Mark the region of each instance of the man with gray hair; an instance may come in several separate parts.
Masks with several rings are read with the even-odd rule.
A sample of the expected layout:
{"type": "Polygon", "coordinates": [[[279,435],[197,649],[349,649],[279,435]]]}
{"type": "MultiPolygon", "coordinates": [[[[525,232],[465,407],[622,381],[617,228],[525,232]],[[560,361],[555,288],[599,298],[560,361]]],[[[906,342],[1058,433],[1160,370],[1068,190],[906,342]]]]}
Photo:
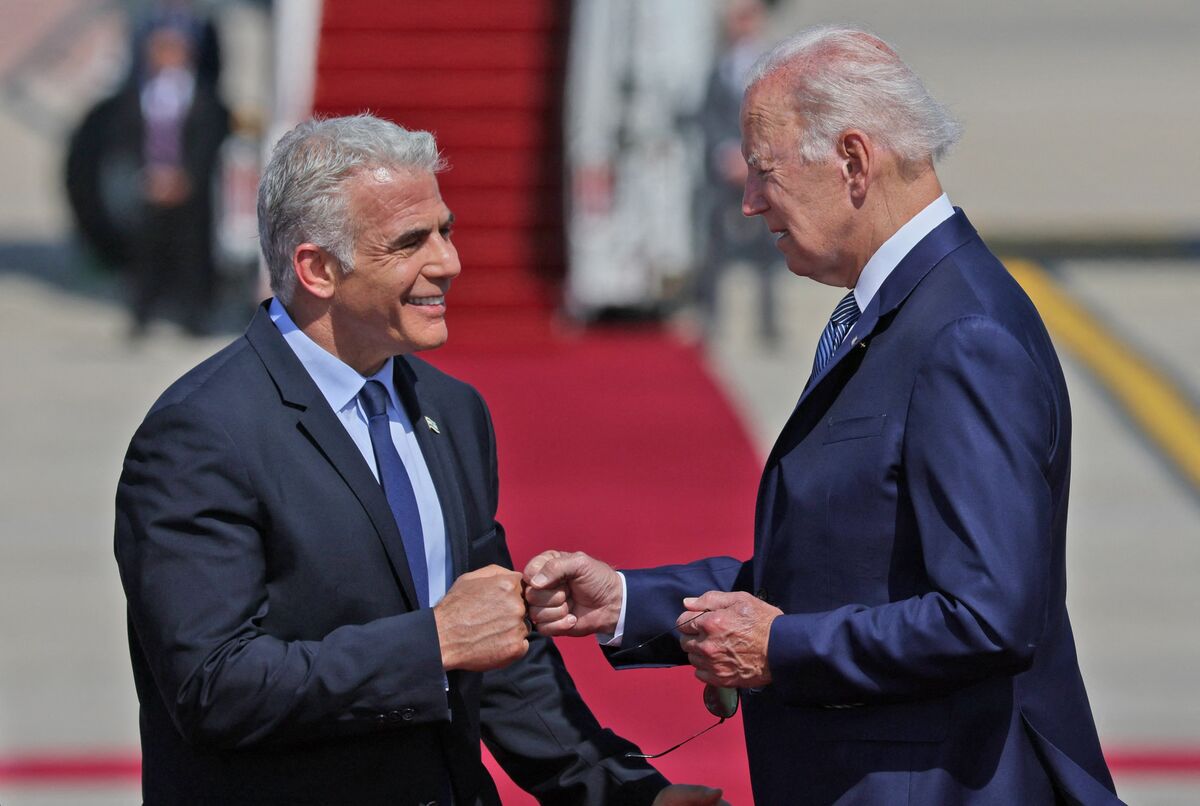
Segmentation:
{"type": "Polygon", "coordinates": [[[820,27],[800,33],[763,57],[752,72],[741,108],[743,151],[748,167],[742,212],[764,217],[792,273],[848,290],[820,338],[808,383],[766,462],[757,503],[753,559],[718,558],[621,574],[587,555],[548,551],[526,566],[531,617],[545,635],[610,634],[606,643],[624,648],[614,665],[690,663],[700,681],[740,692],[755,799],[759,804],[988,804],[1117,803],[1079,670],[1065,602],[1065,546],[1071,422],[1066,386],[1053,346],[1030,300],[943,192],[933,166],[961,134],[958,126],[887,43],[861,30],[820,27]]]}
{"type": "Polygon", "coordinates": [[[276,297],[262,306],[244,336],[183,376],[155,403],[130,444],[117,493],[115,551],[128,603],[130,649],[140,706],[144,800],[151,804],[497,804],[496,790],[481,762],[480,736],[516,782],[546,803],[715,803],[721,793],[701,787],[672,787],[645,762],[624,757],[636,748],[599,726],[577,692],[550,640],[527,632],[520,574],[513,571],[497,509],[496,453],[489,413],[477,392],[412,355],[446,341],[446,296],[461,267],[451,237],[453,217],[440,195],[436,175],[442,166],[432,135],[365,115],[303,123],[280,140],[260,184],[260,235],[276,297]]]}

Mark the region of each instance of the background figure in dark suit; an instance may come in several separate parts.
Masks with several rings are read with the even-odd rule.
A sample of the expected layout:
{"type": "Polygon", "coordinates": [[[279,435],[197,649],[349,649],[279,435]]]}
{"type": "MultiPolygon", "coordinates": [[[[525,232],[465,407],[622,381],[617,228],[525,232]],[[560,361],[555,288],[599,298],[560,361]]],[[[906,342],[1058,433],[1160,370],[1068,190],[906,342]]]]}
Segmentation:
{"type": "Polygon", "coordinates": [[[600,726],[583,703],[550,640],[527,633],[524,604],[497,513],[496,447],[487,408],[475,390],[411,355],[446,341],[446,296],[461,268],[451,238],[452,216],[440,196],[435,173],[442,165],[432,136],[364,115],[302,124],[281,140],[259,186],[260,237],[276,297],[260,309],[244,336],[185,375],[158,399],[131,441],[118,488],[115,551],[128,604],[130,650],[139,702],[146,803],[279,804],[493,804],[499,801],[480,759],[480,737],[519,784],[547,803],[697,803],[714,803],[720,791],[670,786],[647,764],[622,758],[632,746],[600,726]]]}
{"type": "Polygon", "coordinates": [[[212,251],[213,206],[212,189],[220,147],[229,131],[228,113],[216,95],[215,76],[206,76],[198,68],[199,27],[169,16],[151,26],[140,40],[141,45],[136,98],[128,98],[130,123],[137,121],[140,136],[143,213],[139,236],[134,244],[132,309],[135,332],[143,332],[156,308],[164,299],[174,304],[188,332],[204,332],[213,302],[215,274],[212,251]]]}
{"type": "Polygon", "coordinates": [[[141,335],[153,317],[165,314],[180,321],[190,333],[207,330],[217,288],[212,242],[214,222],[213,181],[218,172],[220,149],[230,130],[229,112],[218,96],[219,51],[213,24],[180,9],[153,13],[140,23],[132,39],[133,56],[130,74],[116,94],[99,102],[85,117],[70,141],[66,171],[68,197],[82,234],[103,260],[127,272],[133,335],[141,335]]]}
{"type": "Polygon", "coordinates": [[[807,386],[766,462],[756,506],[753,559],[717,558],[621,575],[587,555],[546,552],[527,565],[532,618],[546,634],[616,633],[611,642],[632,648],[617,664],[690,663],[705,683],[740,689],[755,801],[762,804],[837,803],[990,804],[1117,803],[1081,677],[1065,601],[1065,545],[1072,426],[1067,390],[1053,346],[1030,300],[945,196],[932,166],[959,135],[959,128],[888,45],[861,30],[821,28],[804,31],[767,54],[753,69],[742,107],[743,152],[749,168],[742,209],[764,218],[794,274],[850,289],[822,335],[807,386]],[[650,640],[676,623],[683,637],[650,640]]]}
{"type": "Polygon", "coordinates": [[[746,77],[751,67],[768,47],[763,35],[766,10],[761,0],[730,0],[723,11],[723,42],[709,79],[699,120],[704,139],[705,183],[697,195],[696,208],[702,244],[695,283],[704,341],[711,342],[720,318],[720,282],[725,270],[737,261],[746,264],[758,280],[758,337],[764,347],[775,347],[780,335],[773,281],[780,261],[773,239],[761,220],[744,217],[739,209],[747,169],[740,149],[739,110],[746,77]]]}

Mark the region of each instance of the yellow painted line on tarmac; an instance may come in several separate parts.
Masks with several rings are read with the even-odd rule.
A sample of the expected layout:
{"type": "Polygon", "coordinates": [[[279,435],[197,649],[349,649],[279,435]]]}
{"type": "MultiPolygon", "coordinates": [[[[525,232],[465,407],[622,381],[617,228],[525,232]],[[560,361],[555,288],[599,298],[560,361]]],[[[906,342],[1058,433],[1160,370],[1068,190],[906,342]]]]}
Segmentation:
{"type": "Polygon", "coordinates": [[[1113,335],[1083,307],[1077,303],[1036,263],[1020,259],[1005,259],[1004,263],[1032,299],[1052,335],[1076,355],[1112,394],[1138,427],[1196,490],[1200,491],[1200,415],[1180,390],[1126,344],[1113,335]]]}

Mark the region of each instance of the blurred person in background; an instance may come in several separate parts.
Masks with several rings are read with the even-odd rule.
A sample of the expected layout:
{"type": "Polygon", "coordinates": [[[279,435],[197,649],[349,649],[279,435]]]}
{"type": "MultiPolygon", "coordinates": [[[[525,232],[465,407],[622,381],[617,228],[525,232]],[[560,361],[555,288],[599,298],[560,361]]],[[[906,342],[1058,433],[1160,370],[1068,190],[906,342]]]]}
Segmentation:
{"type": "Polygon", "coordinates": [[[564,291],[566,311],[585,322],[611,315],[657,316],[684,294],[695,259],[692,202],[700,178],[700,135],[695,123],[716,35],[716,0],[574,0],[565,95],[565,149],[568,201],[567,239],[568,267],[564,291]]]}
{"type": "Polygon", "coordinates": [[[187,4],[171,3],[150,13],[135,27],[130,75],[119,91],[89,112],[70,143],[67,171],[68,193],[82,231],[104,258],[122,265],[127,272],[133,336],[141,337],[154,317],[164,314],[179,321],[189,333],[200,334],[208,329],[217,286],[213,254],[213,182],[218,173],[220,148],[230,129],[229,112],[218,96],[219,52],[213,23],[190,12],[187,4]]]}
{"type": "Polygon", "coordinates": [[[531,619],[545,635],[605,634],[614,666],[691,663],[700,681],[740,691],[755,800],[759,804],[845,803],[994,804],[1119,804],[1098,740],[1067,613],[1065,547],[1072,417],[1065,382],[1052,343],[1031,301],[943,192],[933,165],[960,136],[960,128],[891,47],[872,35],[855,29],[819,28],[802,32],[771,50],[752,70],[741,109],[742,151],[748,165],[742,211],[764,218],[793,274],[848,289],[821,337],[806,388],[766,462],[756,509],[754,556],[745,563],[728,556],[622,574],[583,553],[544,552],[526,566],[531,619]]]}
{"type": "Polygon", "coordinates": [[[752,66],[768,48],[763,32],[767,12],[762,0],[728,0],[723,9],[723,43],[708,81],[705,99],[699,118],[704,137],[705,184],[698,190],[695,208],[700,231],[695,290],[704,341],[711,343],[719,323],[719,300],[721,277],[734,262],[746,264],[758,281],[758,336],[762,345],[768,349],[776,346],[780,337],[776,302],[772,287],[781,260],[773,239],[761,220],[741,215],[741,199],[747,171],[741,152],[739,113],[746,78],[752,66]]]}
{"type": "Polygon", "coordinates": [[[669,785],[647,762],[623,757],[635,747],[599,725],[576,690],[551,640],[528,632],[519,574],[513,571],[503,529],[495,519],[498,495],[495,440],[488,411],[478,392],[413,355],[445,343],[447,294],[461,267],[451,238],[453,217],[440,195],[436,174],[443,166],[432,135],[364,115],[303,123],[281,139],[262,177],[258,200],[260,239],[275,297],[262,305],[242,337],[182,377],[156,402],[131,441],[117,492],[115,552],[128,604],[130,650],[139,705],[146,803],[281,804],[498,804],[496,789],[481,761],[480,738],[515,781],[546,804],[713,804],[720,790],[669,785]]]}
{"type": "Polygon", "coordinates": [[[229,130],[229,114],[216,95],[214,80],[199,80],[197,66],[198,26],[186,19],[167,16],[151,26],[143,39],[140,89],[136,108],[140,115],[144,219],[134,251],[132,309],[135,333],[143,333],[154,311],[165,300],[175,306],[188,333],[205,333],[214,299],[215,275],[212,252],[213,203],[212,180],[216,174],[219,149],[229,130]]]}

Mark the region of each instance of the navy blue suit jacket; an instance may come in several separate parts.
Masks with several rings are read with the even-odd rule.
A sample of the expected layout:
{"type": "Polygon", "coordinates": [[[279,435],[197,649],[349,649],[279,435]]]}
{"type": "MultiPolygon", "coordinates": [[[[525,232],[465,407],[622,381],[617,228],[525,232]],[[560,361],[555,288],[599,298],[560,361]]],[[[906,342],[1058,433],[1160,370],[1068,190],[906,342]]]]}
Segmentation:
{"type": "MultiPolygon", "coordinates": [[[[418,610],[402,542],[382,489],[348,434],[263,309],[241,338],[185,375],[156,402],[132,440],[118,488],[115,551],[128,602],[130,650],[140,707],[144,798],[148,804],[420,804],[443,797],[451,781],[455,804],[498,803],[495,789],[480,761],[480,737],[519,784],[549,803],[648,803],[666,782],[646,764],[621,758],[632,746],[600,727],[579,696],[551,642],[533,635],[527,657],[504,670],[486,673],[451,672],[447,692],[432,610],[418,610]]],[[[413,357],[397,357],[394,379],[438,491],[455,575],[493,563],[512,567],[502,528],[496,521],[497,479],[494,437],[486,406],[475,390],[413,357]]]]}
{"type": "MultiPolygon", "coordinates": [[[[680,599],[714,588],[754,592],[785,612],[772,625],[768,653],[773,684],[742,696],[753,787],[757,803],[971,804],[1117,803],[1084,689],[1065,603],[1065,547],[1071,432],[1070,402],[1055,351],[1032,303],[959,211],[916,245],[889,276],[824,371],[810,381],[766,462],[757,502],[754,558],[745,564],[728,557],[628,574],[627,646],[667,629],[682,610],[680,599]]],[[[662,640],[626,663],[686,663],[674,640],[662,640]]]]}

